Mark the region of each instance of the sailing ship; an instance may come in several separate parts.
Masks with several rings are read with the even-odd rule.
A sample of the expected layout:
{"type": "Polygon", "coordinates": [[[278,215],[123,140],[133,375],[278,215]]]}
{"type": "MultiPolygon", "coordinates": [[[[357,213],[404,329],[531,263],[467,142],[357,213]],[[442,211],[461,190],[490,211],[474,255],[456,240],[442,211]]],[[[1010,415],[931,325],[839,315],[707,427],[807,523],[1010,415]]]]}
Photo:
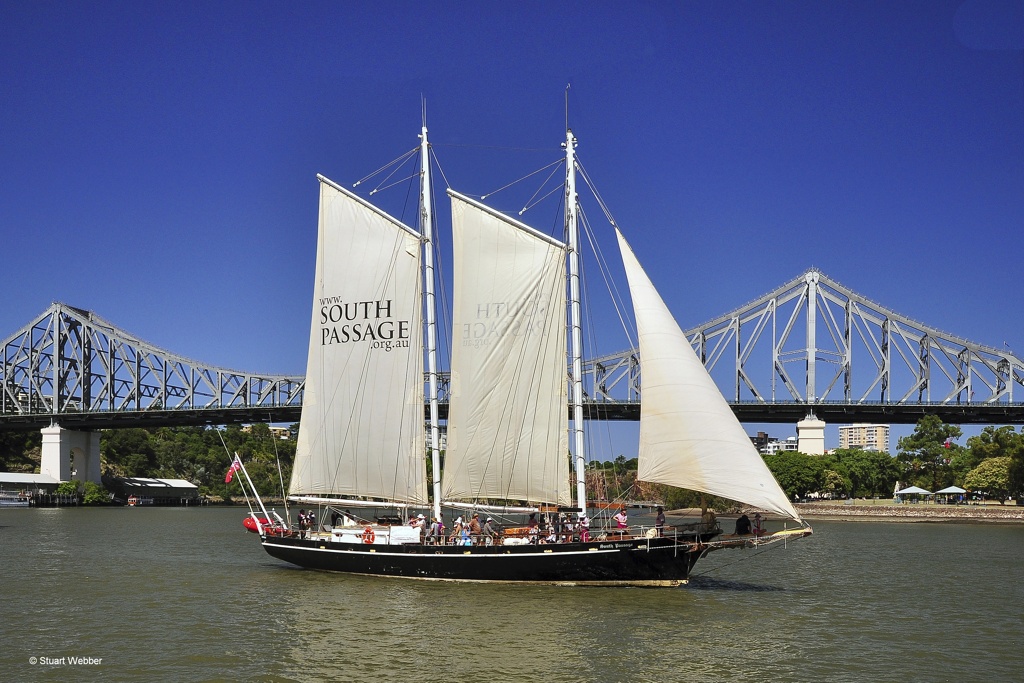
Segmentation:
{"type": "Polygon", "coordinates": [[[323,524],[296,531],[262,506],[245,521],[271,556],[305,568],[419,579],[588,585],[678,585],[687,581],[696,561],[714,549],[769,543],[811,534],[765,465],[621,234],[616,232],[637,321],[642,379],[638,478],[736,500],[795,521],[798,527],[760,536],[726,536],[716,524],[586,531],[589,506],[586,498],[575,138],[570,129],[565,139],[565,241],[552,238],[463,194],[448,189],[452,210],[454,290],[447,445],[441,458],[428,145],[424,124],[419,143],[421,204],[419,231],[408,226],[341,186],[321,176],[316,273],[303,410],[288,500],[318,508],[323,524]],[[555,511],[572,516],[574,524],[553,543],[543,543],[526,527],[507,531],[492,544],[452,543],[403,522],[418,509],[442,520],[443,511],[516,513],[555,511]],[[355,507],[393,511],[367,522],[350,511],[355,507]],[[427,484],[427,451],[432,462],[432,497],[427,484]],[[424,403],[429,404],[429,435],[424,420],[424,403]]]}

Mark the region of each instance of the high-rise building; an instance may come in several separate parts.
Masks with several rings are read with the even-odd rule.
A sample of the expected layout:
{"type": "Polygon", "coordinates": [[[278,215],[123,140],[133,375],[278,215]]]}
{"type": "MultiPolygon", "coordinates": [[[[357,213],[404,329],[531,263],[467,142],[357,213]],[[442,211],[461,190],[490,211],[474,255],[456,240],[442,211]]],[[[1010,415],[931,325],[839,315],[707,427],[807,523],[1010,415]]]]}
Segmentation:
{"type": "Polygon", "coordinates": [[[889,452],[889,437],[890,425],[884,424],[854,424],[839,427],[839,448],[843,449],[856,448],[884,452],[889,452]]]}

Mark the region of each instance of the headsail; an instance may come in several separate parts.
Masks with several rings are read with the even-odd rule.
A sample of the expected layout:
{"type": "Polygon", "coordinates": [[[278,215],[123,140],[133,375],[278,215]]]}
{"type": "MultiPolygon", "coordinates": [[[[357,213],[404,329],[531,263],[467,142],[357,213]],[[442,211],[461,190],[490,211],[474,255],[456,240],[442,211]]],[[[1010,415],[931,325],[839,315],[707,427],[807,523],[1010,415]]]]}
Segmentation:
{"type": "Polygon", "coordinates": [[[420,236],[413,230],[320,175],[320,205],[316,273],[303,410],[290,488],[291,495],[362,496],[418,504],[427,503],[425,457],[420,236]]]}
{"type": "Polygon", "coordinates": [[[638,326],[642,383],[639,466],[638,479],[704,492],[753,505],[800,521],[799,515],[774,478],[704,367],[620,232],[616,230],[638,326]]]}
{"type": "Polygon", "coordinates": [[[454,255],[453,349],[447,447],[443,477],[444,499],[506,499],[565,504],[570,502],[565,334],[565,245],[451,190],[454,255]]]}

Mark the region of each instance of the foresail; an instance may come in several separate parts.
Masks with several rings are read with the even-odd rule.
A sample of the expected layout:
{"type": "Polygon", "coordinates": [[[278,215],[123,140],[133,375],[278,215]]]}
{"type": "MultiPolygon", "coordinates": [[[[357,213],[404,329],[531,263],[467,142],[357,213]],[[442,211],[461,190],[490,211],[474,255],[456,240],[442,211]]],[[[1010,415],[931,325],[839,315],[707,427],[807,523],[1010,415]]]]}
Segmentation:
{"type": "Polygon", "coordinates": [[[565,245],[451,191],[454,253],[453,348],[447,445],[442,483],[444,499],[478,500],[495,498],[566,504],[570,502],[565,334],[565,245]]]}
{"type": "Polygon", "coordinates": [[[316,273],[302,416],[289,492],[294,495],[361,496],[419,504],[427,503],[425,456],[420,235],[328,179],[320,177],[320,205],[316,273]]]}
{"type": "Polygon", "coordinates": [[[621,234],[616,230],[631,293],[639,335],[642,391],[638,479],[704,492],[742,502],[798,520],[799,515],[774,478],[696,354],[621,234]]]}

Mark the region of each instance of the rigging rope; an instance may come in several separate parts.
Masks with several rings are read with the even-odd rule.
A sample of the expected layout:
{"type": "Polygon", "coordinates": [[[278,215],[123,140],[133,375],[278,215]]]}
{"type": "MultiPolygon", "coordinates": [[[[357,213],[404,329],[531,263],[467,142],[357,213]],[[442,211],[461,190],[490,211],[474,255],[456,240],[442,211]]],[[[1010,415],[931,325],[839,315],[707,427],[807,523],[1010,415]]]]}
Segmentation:
{"type": "MultiPolygon", "coordinates": [[[[774,550],[788,547],[785,543],[776,546],[776,542],[770,542],[765,544],[764,549],[744,556],[737,560],[715,567],[710,568],[705,571],[695,574],[691,574],[691,578],[697,576],[703,576],[732,565],[742,561],[748,560],[761,554],[774,550]]],[[[715,548],[709,548],[709,552],[715,548]]]]}

